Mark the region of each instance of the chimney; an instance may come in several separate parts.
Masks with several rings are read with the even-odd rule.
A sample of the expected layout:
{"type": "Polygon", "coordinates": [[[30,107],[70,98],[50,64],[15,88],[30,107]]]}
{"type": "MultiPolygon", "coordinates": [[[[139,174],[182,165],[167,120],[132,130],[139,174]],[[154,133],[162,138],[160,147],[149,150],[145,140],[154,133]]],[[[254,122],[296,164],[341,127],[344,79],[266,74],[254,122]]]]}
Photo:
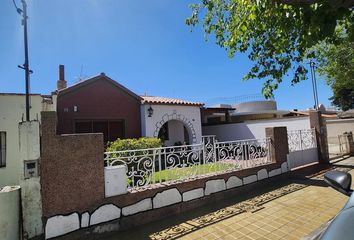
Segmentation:
{"type": "Polygon", "coordinates": [[[65,79],[64,65],[59,65],[59,80],[57,82],[57,90],[61,90],[67,88],[67,83],[65,79]]]}

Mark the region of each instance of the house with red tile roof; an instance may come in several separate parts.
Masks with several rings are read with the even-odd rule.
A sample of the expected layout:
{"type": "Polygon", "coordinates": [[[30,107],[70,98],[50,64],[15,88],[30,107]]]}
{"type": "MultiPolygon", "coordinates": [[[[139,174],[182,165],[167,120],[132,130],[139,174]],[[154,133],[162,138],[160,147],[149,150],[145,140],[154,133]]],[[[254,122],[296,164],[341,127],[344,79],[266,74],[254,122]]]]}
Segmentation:
{"type": "Polygon", "coordinates": [[[164,144],[167,146],[187,144],[193,144],[200,143],[202,138],[201,122],[200,109],[204,103],[187,101],[178,99],[148,96],[141,96],[142,98],[141,112],[142,132],[143,136],[158,137],[163,140],[164,144]]]}
{"type": "Polygon", "coordinates": [[[161,138],[166,146],[197,143],[201,142],[201,128],[200,109],[203,105],[202,103],[170,98],[146,96],[140,96],[115,81],[103,73],[80,82],[68,87],[64,75],[64,65],[59,66],[59,79],[57,83],[57,100],[58,134],[86,133],[103,132],[105,142],[116,140],[118,138],[138,138],[143,136],[150,137],[157,137],[161,138]]]}

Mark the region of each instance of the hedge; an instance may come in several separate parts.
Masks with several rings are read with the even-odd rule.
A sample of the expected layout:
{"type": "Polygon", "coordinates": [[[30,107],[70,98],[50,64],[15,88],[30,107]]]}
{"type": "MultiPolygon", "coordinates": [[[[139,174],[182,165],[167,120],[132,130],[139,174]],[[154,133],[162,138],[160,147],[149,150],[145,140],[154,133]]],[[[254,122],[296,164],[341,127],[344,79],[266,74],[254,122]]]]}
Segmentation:
{"type": "Polygon", "coordinates": [[[137,138],[129,139],[117,139],[116,141],[110,142],[109,142],[107,147],[106,150],[108,152],[116,151],[133,150],[140,149],[157,148],[162,146],[161,140],[159,138],[155,138],[143,137],[141,138],[135,139],[137,138]]]}

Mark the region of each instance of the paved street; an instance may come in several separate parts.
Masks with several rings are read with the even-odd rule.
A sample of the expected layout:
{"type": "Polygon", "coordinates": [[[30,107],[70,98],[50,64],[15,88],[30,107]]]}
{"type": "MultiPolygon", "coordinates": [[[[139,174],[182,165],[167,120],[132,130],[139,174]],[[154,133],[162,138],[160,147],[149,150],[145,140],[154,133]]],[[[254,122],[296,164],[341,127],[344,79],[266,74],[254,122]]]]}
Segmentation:
{"type": "MultiPolygon", "coordinates": [[[[120,239],[154,239],[158,240],[163,239],[184,239],[188,240],[197,239],[240,239],[244,240],[259,239],[300,239],[312,232],[335,216],[347,201],[347,197],[334,190],[326,185],[323,180],[323,172],[311,178],[305,178],[306,172],[293,174],[289,181],[270,186],[256,193],[249,193],[249,195],[238,198],[225,201],[218,206],[207,206],[187,213],[182,216],[173,216],[165,220],[153,223],[120,233],[105,239],[113,240],[120,239]]],[[[351,174],[354,174],[353,166],[354,158],[335,163],[340,170],[350,171],[351,174]]]]}

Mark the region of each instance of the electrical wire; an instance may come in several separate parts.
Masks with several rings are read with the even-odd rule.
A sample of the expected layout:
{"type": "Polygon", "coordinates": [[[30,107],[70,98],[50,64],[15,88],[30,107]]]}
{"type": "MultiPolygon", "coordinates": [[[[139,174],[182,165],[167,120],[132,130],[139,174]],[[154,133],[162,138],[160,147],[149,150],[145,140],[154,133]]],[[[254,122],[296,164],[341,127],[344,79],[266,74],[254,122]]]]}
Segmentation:
{"type": "Polygon", "coordinates": [[[17,9],[15,10],[19,13],[17,14],[21,14],[22,11],[23,10],[18,7],[17,6],[15,0],[12,0],[15,8],[17,9]]]}

